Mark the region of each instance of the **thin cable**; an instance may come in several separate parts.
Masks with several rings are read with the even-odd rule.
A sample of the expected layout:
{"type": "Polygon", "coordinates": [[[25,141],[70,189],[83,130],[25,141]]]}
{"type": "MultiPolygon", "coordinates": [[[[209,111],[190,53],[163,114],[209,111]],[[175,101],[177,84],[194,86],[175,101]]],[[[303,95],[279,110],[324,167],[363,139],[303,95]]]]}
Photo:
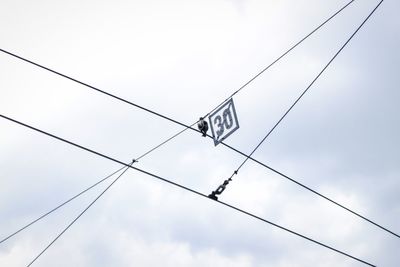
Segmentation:
{"type": "MultiPolygon", "coordinates": [[[[247,155],[240,151],[222,142],[221,143],[225,146],[238,153],[246,157],[246,158],[236,171],[234,172],[228,180],[231,180],[232,178],[248,159],[250,159],[255,162],[267,168],[285,178],[291,181],[317,195],[340,207],[370,223],[391,234],[399,238],[400,236],[392,231],[376,223],[362,215],[329,198],[305,185],[276,170],[257,160],[251,157],[254,152],[276,127],[283,119],[288,113],[323,72],[340,52],[364,24],[375,11],[383,1],[382,0],[369,15],[357,29],[353,34],[325,67],[309,86],[284,115],[259,144],[251,154],[247,155]]],[[[172,137],[168,139],[153,149],[146,153],[141,156],[142,157],[153,151],[173,138],[190,128],[192,131],[201,132],[197,130],[182,123],[177,124],[182,125],[186,128],[180,132],[172,137]]],[[[213,138],[209,134],[208,137],[213,138]]],[[[170,121],[177,122],[171,119],[170,121]]],[[[151,113],[156,114],[155,111],[151,113]]]]}
{"type": "Polygon", "coordinates": [[[255,152],[269,136],[282,121],[287,115],[301,99],[308,91],[311,87],[319,78],[336,58],[352,39],[368,20],[381,4],[384,0],[381,0],[377,5],[369,14],[360,25],[347,40],[331,59],[319,73],[303,92],[290,107],[278,121],[272,128],[258,144],[253,150],[240,165],[235,171],[239,171],[242,167],[255,152]]]}
{"type": "Polygon", "coordinates": [[[349,2],[321,24],[307,35],[286,51],[269,65],[262,70],[244,84],[232,94],[218,105],[204,117],[206,117],[210,115],[210,114],[221,106],[235,95],[244,88],[252,82],[262,74],[285,56],[295,48],[308,38],[322,27],[347,7],[352,3],[355,1],[353,0],[349,2]]]}
{"type": "Polygon", "coordinates": [[[186,125],[171,118],[149,109],[134,103],[130,101],[112,94],[88,84],[59,72],[44,66],[22,57],[10,52],[0,48],[0,52],[2,52],[26,62],[43,69],[58,75],[65,78],[82,85],[98,92],[128,104],[160,117],[167,120],[185,127],[187,127],[186,125]]]}
{"type": "MultiPolygon", "coordinates": [[[[138,160],[144,157],[189,129],[199,132],[197,129],[193,129],[192,126],[196,124],[198,121],[189,126],[182,123],[159,113],[143,107],[132,102],[112,94],[88,84],[66,75],[54,70],[32,61],[2,49],[0,51],[7,54],[43,69],[80,84],[111,97],[146,111],[180,125],[186,127],[179,132],[143,154],[136,160],[138,160]]],[[[324,25],[332,19],[355,0],[352,0],[335,13],[316,28],[280,56],[269,65],[257,74],[237,90],[231,95],[228,99],[237,93],[249,84],[259,76],[285,56],[324,25]]],[[[219,105],[207,114],[205,117],[225,102],[226,100],[219,105]]],[[[234,176],[237,172],[234,172],[229,180],[234,176]]],[[[29,226],[30,224],[22,229],[19,230],[22,230],[29,226]]],[[[6,240],[2,240],[1,243],[6,240]]]]}
{"type": "Polygon", "coordinates": [[[54,239],[30,262],[27,266],[28,267],[32,265],[36,260],[60,238],[74,223],[89,209],[103,194],[110,189],[112,185],[114,185],[125,172],[130,168],[135,161],[134,159],[129,165],[125,164],[124,165],[125,170],[109,185],[86,207],[67,227],[54,239]]]}
{"type": "MultiPolygon", "coordinates": [[[[399,238],[400,238],[400,235],[395,233],[392,231],[380,225],[342,205],[334,201],[312,189],[293,179],[259,161],[251,157],[248,158],[253,161],[265,167],[287,179],[299,185],[313,193],[314,193],[320,196],[334,204],[338,205],[340,207],[369,222],[387,232],[399,238]]],[[[10,55],[37,66],[71,80],[91,88],[92,86],[85,84],[87,83],[80,82],[74,79],[45,67],[33,62],[16,55],[10,52],[0,49],[0,51],[10,55]]],[[[150,112],[155,115],[159,116],[186,128],[179,133],[185,132],[189,128],[194,131],[200,133],[200,131],[196,129],[177,121],[172,119],[153,111],[143,108],[136,104],[132,103],[132,105],[150,112]]],[[[237,152],[246,157],[248,157],[248,155],[222,142],[220,143],[224,145],[232,150],[237,152]]],[[[119,97],[114,97],[117,99],[129,104],[130,102],[119,97]]],[[[213,138],[213,137],[208,135],[208,137],[213,138]]],[[[354,1],[354,0],[349,3],[349,4],[354,1]]]]}
{"type": "MultiPolygon", "coordinates": [[[[138,160],[145,156],[184,132],[189,128],[194,131],[201,132],[196,129],[193,129],[192,126],[196,124],[198,121],[189,126],[186,125],[168,117],[148,109],[124,99],[99,89],[93,86],[68,76],[44,66],[2,49],[0,49],[2,52],[34,65],[41,68],[68,79],[90,88],[106,95],[144,110],[185,127],[185,129],[179,132],[145,153],[136,160],[138,160]]],[[[231,95],[228,99],[237,93],[249,84],[290,52],[323,26],[337,15],[353,2],[354,0],[348,3],[340,9],[316,28],[280,56],[269,65],[257,74],[237,90],[231,95]]],[[[225,102],[226,100],[219,105],[207,114],[205,117],[225,102]]],[[[232,175],[228,180],[229,182],[232,178],[237,172],[236,170],[232,175]]]]}
{"type": "Polygon", "coordinates": [[[189,126],[185,126],[185,128],[172,136],[153,148],[141,155],[137,160],[138,160],[146,156],[152,152],[165,144],[178,136],[184,132],[189,129],[196,130],[192,128],[197,122],[189,126]]]}
{"type": "MultiPolygon", "coordinates": [[[[70,202],[88,191],[103,182],[111,177],[115,174],[122,170],[125,167],[123,167],[104,178],[77,194],[72,197],[51,210],[42,215],[19,229],[6,237],[4,239],[0,240],[0,244],[24,230],[39,221],[57,210],[70,202]]],[[[137,162],[160,147],[178,136],[194,125],[194,124],[187,128],[187,127],[182,130],[149,150],[140,156],[136,159],[134,160],[137,162]]]]}
{"type": "MultiPolygon", "coordinates": [[[[162,177],[158,175],[149,172],[138,168],[133,166],[125,163],[119,160],[73,142],[34,127],[16,120],[0,114],[0,118],[1,117],[8,120],[25,127],[48,136],[63,142],[81,149],[101,157],[120,164],[126,167],[130,168],[159,180],[175,186],[195,194],[203,197],[209,199],[208,196],[195,190],[162,177]]],[[[272,222],[265,219],[254,214],[246,211],[224,202],[218,201],[220,204],[247,215],[285,231],[307,240],[321,246],[365,264],[374,267],[377,266],[342,251],[320,242],[301,234],[272,222]]],[[[104,192],[113,184],[110,184],[104,192]]],[[[100,196],[91,204],[92,205],[100,196]]],[[[45,252],[43,251],[39,256],[45,252]]],[[[79,218],[77,218],[73,221],[75,221],[79,218]]],[[[75,222],[73,222],[69,225],[71,225],[75,222]]],[[[84,212],[90,207],[89,206],[84,212]]],[[[48,247],[52,245],[50,244],[48,247]]],[[[66,230],[62,231],[65,232],[66,230]]]]}
{"type": "MultiPolygon", "coordinates": [[[[320,197],[321,197],[330,202],[360,218],[393,235],[400,239],[400,235],[377,223],[356,212],[349,208],[335,201],[328,197],[309,187],[284,174],[269,166],[251,157],[254,152],[254,149],[252,154],[248,155],[225,143],[223,142],[220,143],[234,151],[246,157],[246,159],[240,166],[240,167],[249,159],[258,164],[270,170],[294,183],[315,194],[320,197]]],[[[355,34],[362,26],[366,21],[379,6],[383,1],[382,0],[364,21],[357,30],[351,37],[352,38],[355,34]]],[[[237,172],[241,168],[239,168],[229,177],[228,181],[232,180],[232,178],[237,172]]],[[[272,129],[258,146],[265,140],[277,125],[276,125],[272,129]]],[[[282,117],[280,121],[279,120],[277,124],[284,118],[282,117]]],[[[212,135],[208,137],[213,138],[212,135]]]]}
{"type": "MultiPolygon", "coordinates": [[[[360,214],[345,206],[339,203],[311,188],[305,185],[285,174],[273,168],[258,160],[251,157],[249,159],[258,164],[268,169],[286,179],[294,183],[324,199],[351,213],[364,220],[391,234],[400,239],[400,235],[384,227],[360,214]]],[[[228,148],[246,157],[248,156],[244,153],[229,145],[225,143],[221,142],[221,144],[222,144],[228,148]]]]}
{"type": "MultiPolygon", "coordinates": [[[[44,66],[40,64],[27,59],[21,56],[17,55],[13,53],[0,48],[0,52],[2,52],[16,58],[48,71],[82,85],[103,94],[125,103],[133,106],[175,123],[184,127],[189,128],[191,127],[171,118],[149,109],[125,99],[95,87],[89,84],[76,79],[52,69],[44,66]]],[[[347,7],[355,1],[352,0],[340,9],[316,28],[294,45],[281,55],[275,60],[265,68],[233,93],[232,96],[237,93],[253,81],[268,69],[274,65],[295,48],[305,40],[308,38],[347,7]]],[[[226,100],[219,105],[214,109],[208,113],[205,117],[225,102],[226,100]]],[[[197,121],[191,125],[195,125],[198,121],[197,121]]]]}
{"type": "Polygon", "coordinates": [[[0,241],[0,244],[24,230],[30,226],[44,218],[57,210],[70,202],[83,194],[98,185],[111,177],[126,167],[124,166],[111,174],[95,183],[69,199],[59,205],[51,210],[45,213],[36,219],[27,224],[18,230],[9,235],[0,241]]]}
{"type": "MultiPolygon", "coordinates": [[[[0,244],[6,241],[10,238],[14,236],[32,225],[49,215],[70,202],[98,185],[111,177],[115,174],[122,170],[122,169],[126,167],[122,167],[116,171],[87,188],[72,197],[51,210],[42,215],[19,229],[6,237],[4,239],[0,240],[0,244]]],[[[137,158],[136,161],[137,162],[152,152],[171,140],[175,138],[179,135],[181,134],[189,128],[185,128],[176,134],[167,139],[158,145],[149,150],[137,158]]]]}
{"type": "MultiPolygon", "coordinates": [[[[246,160],[242,163],[240,167],[249,159],[274,172],[290,181],[295,183],[300,186],[334,204],[341,208],[342,208],[364,220],[395,236],[400,239],[400,235],[395,233],[387,228],[373,221],[343,205],[327,197],[315,190],[309,187],[282,173],[255,159],[251,157],[254,152],[254,150],[252,154],[248,155],[230,146],[225,143],[220,142],[225,146],[234,151],[246,157],[246,160]]],[[[143,157],[154,150],[188,129],[198,132],[201,132],[196,129],[192,128],[191,126],[187,126],[182,123],[177,124],[184,125],[185,129],[173,136],[151,150],[140,156],[143,157]]],[[[344,47],[362,26],[379,6],[383,1],[382,0],[375,8],[371,13],[353,34],[343,47],[341,49],[345,48],[344,47]]],[[[238,172],[236,170],[228,180],[231,180],[233,176],[238,172]]],[[[208,137],[213,138],[212,136],[208,135],[208,137]]],[[[318,77],[312,82],[314,83],[318,77]]],[[[289,112],[287,111],[284,116],[289,112]]],[[[335,56],[341,51],[339,51],[335,56]]],[[[284,118],[282,117],[280,121],[284,118]]],[[[174,119],[170,121],[175,121],[174,119]]],[[[276,125],[271,131],[276,127],[276,125]]],[[[268,137],[270,133],[266,136],[268,137]]],[[[267,138],[265,136],[264,140],[267,138]]],[[[295,105],[294,104],[291,108],[295,105]]]]}

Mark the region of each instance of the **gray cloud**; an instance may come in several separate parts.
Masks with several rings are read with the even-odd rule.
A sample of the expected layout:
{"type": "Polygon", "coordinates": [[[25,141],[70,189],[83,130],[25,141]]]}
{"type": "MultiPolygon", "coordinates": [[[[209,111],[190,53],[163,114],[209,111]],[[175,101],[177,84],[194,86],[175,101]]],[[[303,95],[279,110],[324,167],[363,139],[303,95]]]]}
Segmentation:
{"type": "MultiPolygon", "coordinates": [[[[193,123],[346,2],[340,1],[321,2],[317,1],[190,1],[149,2],[129,1],[101,1],[54,3],[50,1],[5,1],[0,13],[2,48],[16,53],[189,124],[193,123]]],[[[397,151],[399,131],[397,75],[399,37],[397,14],[399,3],[385,1],[382,6],[293,111],[254,155],[258,159],[398,232],[399,155],[397,151]]],[[[284,232],[136,172],[131,170],[37,261],[38,266],[318,266],[364,266],[284,232]]],[[[93,92],[86,88],[1,54],[0,59],[0,113],[15,118],[127,162],[174,134],[182,128],[152,115],[93,92]]],[[[0,239],[74,194],[119,168],[116,164],[29,131],[4,120],[0,120],[0,239]]],[[[220,198],[226,201],[380,266],[398,266],[397,239],[313,195],[252,162],[248,162],[220,198]]],[[[308,84],[377,2],[356,0],[344,13],[234,97],[241,128],[226,142],[248,153],[308,84]]],[[[244,158],[223,147],[216,147],[198,134],[188,131],[140,161],[137,166],[208,194],[233,172],[244,158]]],[[[24,266],[43,248],[106,186],[107,182],[39,223],[0,245],[0,266],[24,266]]]]}

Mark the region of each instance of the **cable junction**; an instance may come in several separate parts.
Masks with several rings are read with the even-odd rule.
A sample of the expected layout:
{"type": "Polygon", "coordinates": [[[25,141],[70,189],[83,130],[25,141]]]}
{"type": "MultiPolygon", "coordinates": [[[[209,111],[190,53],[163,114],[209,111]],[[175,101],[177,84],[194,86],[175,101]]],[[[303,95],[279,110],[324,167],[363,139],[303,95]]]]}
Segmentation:
{"type": "Polygon", "coordinates": [[[36,219],[32,221],[16,231],[11,234],[0,240],[0,244],[6,241],[17,234],[44,218],[57,210],[67,204],[98,185],[111,177],[125,168],[127,168],[124,166],[102,179],[80,192],[57,206],[51,210],[45,213],[36,219]]]}
{"type": "MultiPolygon", "coordinates": [[[[76,79],[72,77],[59,72],[55,70],[15,54],[0,48],[0,52],[4,53],[18,59],[62,77],[82,85],[86,87],[122,102],[143,110],[157,116],[184,127],[185,129],[175,135],[177,136],[189,129],[199,132],[197,129],[192,128],[192,126],[199,122],[202,118],[189,126],[185,124],[166,116],[137,104],[123,98],[110,93],[100,89],[94,86],[76,79]]],[[[351,4],[356,0],[351,0],[327,19],[314,29],[308,34],[282,54],[266,67],[261,71],[254,76],[248,81],[238,89],[229,97],[220,104],[215,108],[204,116],[204,118],[214,111],[220,106],[222,105],[233,96],[243,89],[267,70],[278,62],[289,53],[321,28],[340,13],[351,4]]],[[[174,138],[175,137],[171,137],[168,141],[168,138],[165,143],[174,138]]],[[[136,159],[139,160],[140,158],[136,159]]]]}
{"type": "MultiPolygon", "coordinates": [[[[296,184],[314,194],[349,212],[356,216],[398,238],[400,238],[400,235],[377,223],[332,199],[306,185],[277,170],[258,160],[223,142],[219,142],[223,145],[233,151],[247,158],[286,179],[296,184]]],[[[182,126],[185,128],[172,137],[163,142],[164,144],[173,138],[189,129],[196,132],[201,133],[198,129],[192,128],[198,121],[190,126],[163,115],[140,106],[120,97],[118,97],[87,84],[48,68],[10,52],[0,49],[0,52],[2,52],[19,59],[51,72],[98,91],[123,102],[144,110],[182,126]]],[[[311,33],[308,35],[310,35],[334,17],[350,4],[355,1],[353,0],[343,7],[311,33]]],[[[303,41],[301,41],[287,51],[271,64],[265,70],[273,65],[303,41]]],[[[257,75],[246,84],[239,89],[243,89],[248,84],[261,74],[257,75]]],[[[213,139],[213,137],[209,135],[206,136],[213,139]]],[[[219,106],[226,102],[225,100],[219,106]]],[[[383,2],[382,0],[378,6],[383,2]]],[[[305,40],[307,36],[303,39],[305,40]]],[[[3,239],[0,243],[4,241],[3,239]]]]}
{"type": "MultiPolygon", "coordinates": [[[[130,164],[127,164],[119,160],[89,148],[83,146],[45,131],[3,115],[0,113],[0,117],[40,133],[91,153],[98,156],[109,160],[134,170],[152,177],[190,192],[208,199],[208,196],[195,190],[157,175],[133,166],[132,165],[134,161],[130,164]]],[[[221,201],[216,201],[220,204],[236,211],[256,219],[285,231],[297,236],[342,255],[364,264],[369,266],[376,267],[376,266],[366,261],[318,241],[282,226],[272,222],[254,214],[229,204],[221,201]]],[[[111,184],[77,217],[46,247],[28,266],[29,266],[41,256],[64,232],[96,202],[119,178],[123,173],[115,179],[112,184],[111,184]]]]}
{"type": "Polygon", "coordinates": [[[383,1],[383,0],[378,3],[378,4],[369,14],[357,28],[340,48],[323,68],[307,87],[302,93],[295,101],[287,110],[283,115],[261,140],[252,151],[239,166],[234,172],[229,179],[225,180],[222,185],[221,185],[214,191],[208,196],[216,201],[218,199],[215,194],[221,194],[225,189],[229,182],[232,181],[232,177],[237,174],[244,165],[248,160],[256,151],[270,135],[276,128],[285,118],[289,113],[304,96],[309,90],[312,86],[321,76],[325,71],[343,50],[352,39],[373,14],[383,1]]]}
{"type": "Polygon", "coordinates": [[[136,162],[136,160],[134,160],[128,165],[123,166],[124,170],[121,174],[119,174],[117,178],[100,193],[83,211],[59,234],[35,257],[27,266],[28,267],[30,266],[54,244],[71,226],[89,209],[99,198],[115,184],[130,167],[132,167],[132,164],[136,162]]]}
{"type": "MultiPolygon", "coordinates": [[[[41,220],[57,210],[72,201],[96,186],[110,178],[120,171],[126,167],[122,167],[99,181],[80,192],[57,206],[51,210],[47,212],[35,219],[30,222],[7,236],[1,240],[0,239],[0,244],[6,241],[17,234],[26,229],[35,223],[41,220]]],[[[178,136],[188,128],[185,128],[185,129],[170,137],[141,155],[136,159],[134,159],[134,162],[139,162],[139,160],[143,158],[165,144],[178,136]]]]}

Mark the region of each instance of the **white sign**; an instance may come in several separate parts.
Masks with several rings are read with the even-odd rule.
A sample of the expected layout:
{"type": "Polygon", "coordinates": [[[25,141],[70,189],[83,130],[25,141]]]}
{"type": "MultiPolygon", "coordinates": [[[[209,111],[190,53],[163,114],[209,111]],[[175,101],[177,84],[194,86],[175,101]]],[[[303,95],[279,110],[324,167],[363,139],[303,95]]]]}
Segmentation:
{"type": "Polygon", "coordinates": [[[239,128],[239,125],[234,105],[232,98],[228,101],[209,116],[210,127],[214,140],[215,147],[217,145],[228,137],[239,128]]]}

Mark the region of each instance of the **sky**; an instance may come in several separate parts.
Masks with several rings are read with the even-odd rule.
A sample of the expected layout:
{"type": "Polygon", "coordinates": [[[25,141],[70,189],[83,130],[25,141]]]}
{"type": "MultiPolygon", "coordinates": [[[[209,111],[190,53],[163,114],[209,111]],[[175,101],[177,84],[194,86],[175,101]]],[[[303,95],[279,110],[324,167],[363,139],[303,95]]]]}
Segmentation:
{"type": "MultiPolygon", "coordinates": [[[[136,1],[53,1],[1,0],[0,17],[0,48],[16,54],[184,123],[193,124],[317,26],[347,3],[343,1],[290,0],[136,1]]],[[[399,1],[385,1],[253,156],[258,160],[399,234],[400,201],[399,104],[400,22],[396,13],[400,6],[399,1]]],[[[242,266],[366,266],[361,263],[219,204],[133,170],[128,170],[76,223],[31,266],[242,266]]],[[[0,52],[0,113],[128,163],[184,128],[0,52]]],[[[121,167],[116,163],[71,146],[0,118],[0,240],[121,167]]],[[[400,239],[313,194],[262,166],[248,160],[219,199],[378,266],[398,267],[400,239]]],[[[240,126],[225,142],[248,155],[316,76],[376,5],[380,1],[356,0],[339,15],[233,97],[240,126]]],[[[244,157],[193,131],[186,132],[141,159],[134,166],[206,194],[217,188],[243,162],[244,157]]],[[[112,182],[113,177],[0,245],[0,266],[26,266],[92,201],[112,182]]]]}

